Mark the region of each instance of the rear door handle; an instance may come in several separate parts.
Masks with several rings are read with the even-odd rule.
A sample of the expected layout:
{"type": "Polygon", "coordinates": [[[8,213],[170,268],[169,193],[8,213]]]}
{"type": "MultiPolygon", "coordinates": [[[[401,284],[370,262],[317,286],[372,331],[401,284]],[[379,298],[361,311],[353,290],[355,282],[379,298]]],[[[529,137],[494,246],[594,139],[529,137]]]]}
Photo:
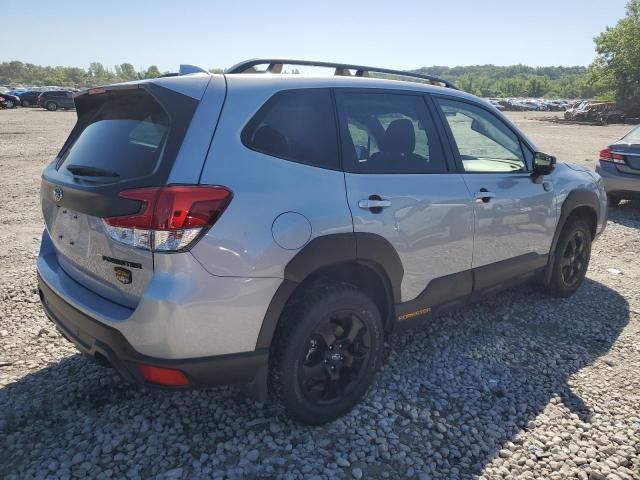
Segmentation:
{"type": "Polygon", "coordinates": [[[496,194],[487,190],[483,188],[479,191],[474,193],[474,198],[475,198],[477,202],[481,202],[488,203],[491,199],[496,198],[496,194]]]}
{"type": "Polygon", "coordinates": [[[380,213],[383,208],[387,208],[391,206],[391,201],[383,199],[378,195],[372,195],[367,199],[363,199],[359,200],[358,205],[361,209],[367,209],[374,213],[380,213]]]}
{"type": "Polygon", "coordinates": [[[382,208],[386,208],[391,206],[391,202],[388,200],[377,200],[363,199],[358,202],[358,206],[363,209],[382,208]]]}

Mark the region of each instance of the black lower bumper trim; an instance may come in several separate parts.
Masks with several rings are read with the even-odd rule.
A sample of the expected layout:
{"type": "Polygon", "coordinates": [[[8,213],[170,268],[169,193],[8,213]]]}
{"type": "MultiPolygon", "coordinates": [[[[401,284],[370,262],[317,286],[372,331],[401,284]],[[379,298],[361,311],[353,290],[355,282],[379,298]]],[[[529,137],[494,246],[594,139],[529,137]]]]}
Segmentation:
{"type": "Polygon", "coordinates": [[[76,345],[81,352],[102,364],[107,363],[114,367],[126,381],[147,384],[138,370],[138,364],[144,364],[167,368],[179,369],[184,372],[189,381],[188,387],[204,388],[224,384],[254,384],[265,374],[268,364],[268,349],[264,349],[248,352],[215,356],[173,360],[161,359],[144,355],[136,351],[119,331],[101,323],[73,307],[53,291],[38,274],[39,292],[43,307],[47,315],[54,323],[62,335],[76,345]]]}

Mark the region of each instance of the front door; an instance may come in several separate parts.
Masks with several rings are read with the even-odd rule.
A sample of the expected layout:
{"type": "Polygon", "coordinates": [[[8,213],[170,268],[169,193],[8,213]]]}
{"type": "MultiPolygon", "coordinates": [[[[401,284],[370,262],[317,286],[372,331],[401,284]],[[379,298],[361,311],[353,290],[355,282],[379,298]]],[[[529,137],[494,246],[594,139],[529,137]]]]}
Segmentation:
{"type": "Polygon", "coordinates": [[[532,154],[511,128],[495,114],[478,105],[439,96],[436,101],[445,119],[465,182],[474,198],[475,218],[475,236],[472,265],[476,272],[476,288],[498,283],[518,274],[546,265],[556,224],[556,211],[553,190],[553,174],[537,182],[532,179],[528,162],[532,154]]]}
{"type": "Polygon", "coordinates": [[[393,91],[368,91],[344,89],[337,92],[338,106],[348,202],[352,213],[355,232],[365,232],[379,235],[391,243],[402,261],[404,272],[401,288],[402,302],[411,301],[422,292],[432,280],[457,272],[468,271],[471,267],[473,244],[473,203],[462,176],[458,173],[450,172],[430,112],[422,95],[393,91]]]}

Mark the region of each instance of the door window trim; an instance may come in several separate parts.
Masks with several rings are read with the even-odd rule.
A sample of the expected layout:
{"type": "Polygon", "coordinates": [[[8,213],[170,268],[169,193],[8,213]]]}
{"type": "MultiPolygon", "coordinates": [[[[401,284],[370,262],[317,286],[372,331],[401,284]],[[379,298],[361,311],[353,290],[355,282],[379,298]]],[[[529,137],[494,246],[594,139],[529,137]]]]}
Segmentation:
{"type": "Polygon", "coordinates": [[[499,174],[506,174],[510,175],[517,174],[529,174],[533,171],[525,151],[530,153],[529,157],[532,158],[534,150],[528,142],[507,122],[502,119],[494,112],[489,108],[481,103],[472,101],[466,98],[443,94],[427,94],[433,103],[441,126],[447,138],[451,153],[455,162],[457,172],[465,174],[479,174],[483,175],[490,174],[494,175],[499,174]],[[438,98],[466,104],[483,110],[492,116],[511,132],[512,132],[519,142],[523,160],[525,167],[525,171],[503,172],[489,172],[465,171],[457,144],[455,138],[443,111],[438,104],[438,98]]]}
{"type": "Polygon", "coordinates": [[[425,92],[413,90],[398,89],[351,87],[338,87],[333,89],[336,114],[336,124],[338,129],[338,133],[342,170],[346,173],[365,175],[425,175],[446,174],[455,173],[457,166],[454,162],[442,137],[440,122],[436,112],[425,96],[425,92]],[[386,94],[418,97],[422,100],[426,112],[426,116],[423,114],[422,120],[429,122],[433,135],[429,140],[436,143],[436,147],[442,155],[444,163],[445,170],[440,172],[364,172],[354,169],[349,158],[344,155],[345,142],[345,138],[349,133],[348,127],[343,120],[346,116],[343,108],[342,101],[343,95],[352,93],[363,94],[386,94]]]}

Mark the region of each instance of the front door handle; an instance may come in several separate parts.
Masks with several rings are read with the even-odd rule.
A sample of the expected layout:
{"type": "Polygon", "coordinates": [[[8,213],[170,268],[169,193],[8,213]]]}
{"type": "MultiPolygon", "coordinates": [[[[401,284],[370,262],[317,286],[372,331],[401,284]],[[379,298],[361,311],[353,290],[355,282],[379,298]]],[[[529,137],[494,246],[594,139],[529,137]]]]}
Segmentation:
{"type": "Polygon", "coordinates": [[[391,201],[382,199],[379,195],[372,195],[367,199],[363,199],[359,200],[358,205],[361,209],[367,209],[374,213],[380,213],[383,208],[387,208],[391,206],[391,201]]]}
{"type": "Polygon", "coordinates": [[[487,203],[492,199],[496,197],[496,193],[490,192],[487,189],[483,188],[479,191],[474,193],[474,197],[476,200],[476,202],[480,202],[487,203]]]}

